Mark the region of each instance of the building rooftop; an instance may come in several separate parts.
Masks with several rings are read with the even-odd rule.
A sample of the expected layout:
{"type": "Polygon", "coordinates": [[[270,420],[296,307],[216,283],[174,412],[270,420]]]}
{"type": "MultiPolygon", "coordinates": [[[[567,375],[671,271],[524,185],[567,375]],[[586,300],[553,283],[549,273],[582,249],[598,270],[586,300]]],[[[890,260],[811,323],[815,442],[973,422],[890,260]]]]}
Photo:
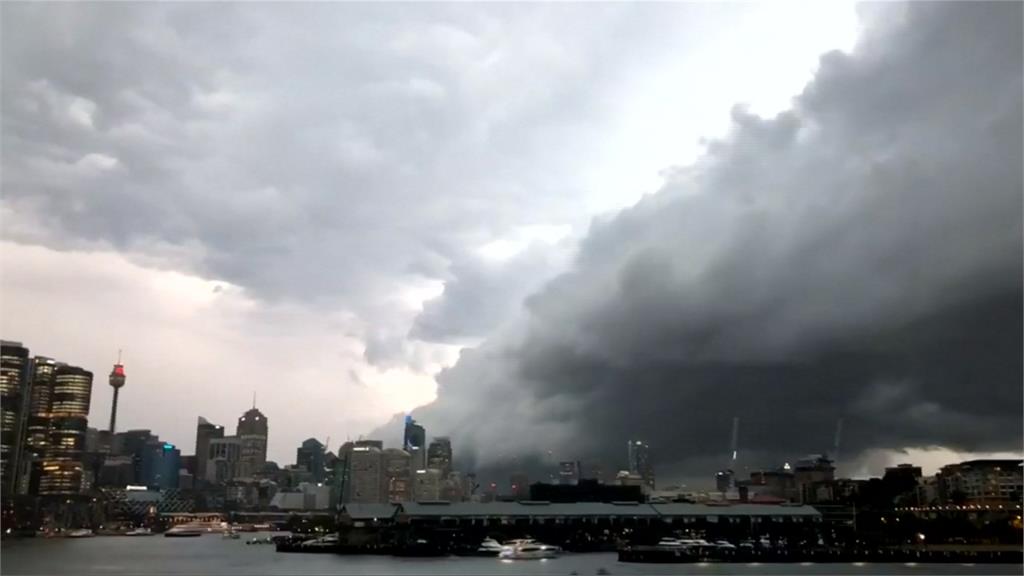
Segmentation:
{"type": "Polygon", "coordinates": [[[398,506],[394,504],[368,503],[347,503],[342,506],[341,513],[346,515],[355,520],[364,520],[380,518],[390,518],[394,516],[398,510],[398,506]]]}
{"type": "Polygon", "coordinates": [[[653,504],[632,502],[612,503],[583,502],[575,503],[556,503],[537,501],[499,502],[481,503],[436,501],[432,502],[404,502],[400,504],[344,504],[343,509],[352,519],[389,517],[396,512],[415,517],[527,517],[546,516],[643,517],[666,516],[771,516],[816,517],[821,515],[813,506],[803,505],[750,504],[715,505],[680,503],[653,504]]]}

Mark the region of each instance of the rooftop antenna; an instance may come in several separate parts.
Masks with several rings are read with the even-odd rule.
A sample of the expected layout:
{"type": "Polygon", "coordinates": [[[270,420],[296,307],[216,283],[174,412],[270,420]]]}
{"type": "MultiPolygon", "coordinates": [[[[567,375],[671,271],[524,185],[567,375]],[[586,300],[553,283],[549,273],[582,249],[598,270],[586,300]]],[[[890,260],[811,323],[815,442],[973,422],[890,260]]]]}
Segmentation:
{"type": "Polygon", "coordinates": [[[254,389],[253,394],[253,402],[252,406],[254,410],[256,407],[256,392],[254,389]]]}
{"type": "Polygon", "coordinates": [[[122,351],[120,348],[118,352],[118,357],[117,364],[122,364],[121,360],[122,358],[122,351]]]}
{"type": "Polygon", "coordinates": [[[842,430],[843,418],[841,417],[837,420],[834,438],[833,453],[833,465],[837,465],[839,459],[840,445],[842,430]]]}

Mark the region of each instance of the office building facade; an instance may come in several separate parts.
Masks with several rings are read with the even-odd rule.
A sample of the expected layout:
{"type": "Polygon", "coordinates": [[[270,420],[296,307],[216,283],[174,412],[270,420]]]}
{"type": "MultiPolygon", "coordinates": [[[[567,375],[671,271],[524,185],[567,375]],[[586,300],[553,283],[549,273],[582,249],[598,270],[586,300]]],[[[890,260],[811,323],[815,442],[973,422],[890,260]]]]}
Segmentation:
{"type": "Polygon", "coordinates": [[[411,456],[413,470],[426,469],[426,433],[424,428],[420,425],[410,416],[406,416],[403,440],[403,447],[411,456]]]}
{"type": "Polygon", "coordinates": [[[269,428],[267,418],[254,406],[240,417],[237,424],[236,435],[239,440],[241,449],[237,473],[238,477],[254,477],[261,473],[266,462],[268,436],[269,428]]]}
{"type": "Polygon", "coordinates": [[[452,462],[453,458],[451,440],[447,437],[438,437],[429,443],[427,451],[427,469],[435,469],[441,471],[443,478],[452,472],[452,462]]]}
{"type": "Polygon", "coordinates": [[[91,372],[74,366],[60,365],[54,370],[49,441],[44,456],[39,484],[39,494],[46,495],[78,494],[82,488],[83,466],[82,462],[88,425],[87,418],[90,406],[93,377],[91,372]]]}
{"type": "Polygon", "coordinates": [[[193,473],[200,484],[206,481],[206,468],[209,457],[209,445],[212,440],[224,438],[224,427],[210,422],[205,417],[199,416],[197,422],[196,433],[195,456],[195,469],[193,473]]]}
{"type": "Polygon", "coordinates": [[[315,483],[323,483],[325,475],[325,446],[314,438],[309,438],[302,443],[300,447],[296,449],[296,465],[305,468],[310,474],[311,479],[315,483]]]}
{"type": "Polygon", "coordinates": [[[383,490],[387,502],[401,502],[410,500],[412,493],[412,480],[411,455],[403,449],[387,449],[382,451],[383,478],[384,486],[383,490]]]}
{"type": "Polygon", "coordinates": [[[29,350],[19,342],[0,341],[0,493],[4,498],[15,494],[23,444],[22,433],[30,369],[29,350]]]}

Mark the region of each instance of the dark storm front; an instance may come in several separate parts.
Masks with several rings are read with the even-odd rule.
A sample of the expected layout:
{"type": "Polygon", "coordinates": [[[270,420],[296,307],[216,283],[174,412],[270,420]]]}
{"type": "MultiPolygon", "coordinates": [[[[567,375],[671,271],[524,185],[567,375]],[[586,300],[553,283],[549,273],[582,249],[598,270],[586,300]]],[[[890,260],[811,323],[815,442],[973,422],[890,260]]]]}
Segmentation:
{"type": "Polygon", "coordinates": [[[499,575],[530,574],[555,576],[608,574],[613,575],[746,574],[841,574],[845,575],[1020,574],[1018,565],[910,564],[752,564],[716,564],[669,565],[617,563],[614,553],[572,554],[544,562],[502,561],[490,558],[428,558],[406,559],[381,556],[348,556],[309,554],[277,554],[272,547],[246,545],[242,542],[207,536],[191,539],[144,538],[38,539],[7,541],[2,545],[4,574],[21,575],[180,574],[333,574],[337,575],[416,574],[466,574],[499,575]]]}

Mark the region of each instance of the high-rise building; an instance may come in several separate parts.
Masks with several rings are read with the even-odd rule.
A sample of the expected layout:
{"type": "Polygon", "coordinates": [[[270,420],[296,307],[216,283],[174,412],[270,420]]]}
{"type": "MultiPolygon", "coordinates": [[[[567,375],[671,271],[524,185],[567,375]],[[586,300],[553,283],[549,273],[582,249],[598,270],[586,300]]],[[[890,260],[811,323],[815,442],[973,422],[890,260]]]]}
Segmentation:
{"type": "Polygon", "coordinates": [[[63,365],[56,368],[53,375],[53,388],[51,406],[51,422],[49,440],[43,461],[39,487],[39,494],[73,494],[81,492],[83,467],[82,461],[88,424],[87,419],[91,397],[93,374],[81,368],[63,365]]]}
{"type": "Polygon", "coordinates": [[[411,455],[404,450],[391,448],[382,451],[382,461],[383,473],[382,478],[384,485],[383,490],[388,502],[403,502],[411,500],[412,490],[412,484],[411,455]]]}
{"type": "Polygon", "coordinates": [[[729,492],[734,486],[734,472],[731,470],[721,470],[715,473],[715,483],[717,492],[725,493],[729,492]]]}
{"type": "Polygon", "coordinates": [[[466,494],[466,483],[462,475],[458,471],[453,471],[441,480],[440,499],[445,501],[454,502],[459,502],[464,501],[466,494]]]}
{"type": "Polygon", "coordinates": [[[22,463],[19,472],[20,476],[18,492],[22,494],[38,494],[38,487],[42,469],[42,462],[50,439],[51,411],[54,373],[59,363],[50,358],[36,356],[31,364],[26,421],[21,459],[22,463]]]}
{"type": "Polygon", "coordinates": [[[411,455],[413,468],[417,470],[426,468],[426,436],[425,429],[420,425],[408,414],[405,420],[403,447],[411,455]]]}
{"type": "Polygon", "coordinates": [[[8,498],[15,493],[23,444],[22,437],[25,397],[28,386],[30,365],[29,352],[20,342],[0,341],[0,492],[3,498],[8,498]]]}
{"type": "Polygon", "coordinates": [[[207,444],[207,460],[203,468],[205,476],[204,481],[210,484],[221,485],[232,480],[237,476],[241,452],[241,440],[236,437],[224,437],[220,438],[210,438],[207,444]]]}
{"type": "Polygon", "coordinates": [[[559,463],[559,474],[558,478],[559,484],[566,485],[573,485],[578,483],[580,478],[580,463],[577,461],[564,461],[559,463]]]}
{"type": "Polygon", "coordinates": [[[309,438],[303,442],[296,452],[296,465],[304,468],[308,471],[313,482],[318,483],[322,483],[325,476],[325,467],[324,462],[325,450],[325,446],[314,438],[309,438]]]}
{"type": "Polygon", "coordinates": [[[224,438],[224,427],[212,423],[201,416],[197,420],[195,453],[196,461],[196,469],[194,473],[195,478],[198,484],[205,482],[207,477],[206,470],[207,463],[209,459],[209,445],[211,440],[216,439],[224,438]]]}
{"type": "Polygon", "coordinates": [[[266,418],[255,406],[240,417],[237,424],[236,433],[241,445],[241,450],[238,473],[238,477],[251,477],[260,473],[266,461],[268,434],[268,423],[266,418]]]}
{"type": "Polygon", "coordinates": [[[440,496],[443,478],[440,471],[436,469],[422,469],[414,471],[413,480],[413,499],[420,502],[440,500],[440,496]]]}
{"type": "Polygon", "coordinates": [[[603,466],[599,463],[595,461],[589,461],[591,462],[579,463],[579,476],[580,480],[593,480],[599,483],[605,483],[606,479],[603,466]]]}
{"type": "Polygon", "coordinates": [[[142,476],[140,484],[153,488],[164,490],[178,488],[180,464],[180,451],[172,444],[155,440],[147,443],[142,456],[142,476]]]}
{"type": "Polygon", "coordinates": [[[1024,480],[1022,480],[1022,459],[977,459],[943,466],[938,473],[937,489],[940,503],[947,504],[996,505],[1011,503],[1019,504],[1024,496],[1024,480]]]}
{"type": "Polygon", "coordinates": [[[649,453],[649,446],[646,442],[639,440],[630,440],[628,443],[628,456],[629,472],[640,476],[646,489],[651,490],[655,488],[654,472],[649,453]]]}
{"type": "Polygon", "coordinates": [[[427,468],[440,470],[445,479],[452,471],[452,464],[453,456],[450,438],[446,437],[436,437],[429,445],[427,452],[427,468]]]}
{"type": "Polygon", "coordinates": [[[357,444],[350,451],[348,481],[349,485],[347,501],[355,503],[381,503],[386,501],[382,488],[382,451],[377,445],[357,444]]]}
{"type": "Polygon", "coordinates": [[[120,352],[119,351],[118,360],[114,365],[109,377],[109,385],[113,388],[113,392],[109,430],[110,434],[116,433],[116,420],[119,391],[125,384],[126,378],[124,367],[121,362],[120,352]]]}
{"type": "Polygon", "coordinates": [[[510,477],[510,488],[512,497],[517,500],[524,500],[529,498],[529,479],[526,473],[522,472],[512,473],[510,477]]]}

